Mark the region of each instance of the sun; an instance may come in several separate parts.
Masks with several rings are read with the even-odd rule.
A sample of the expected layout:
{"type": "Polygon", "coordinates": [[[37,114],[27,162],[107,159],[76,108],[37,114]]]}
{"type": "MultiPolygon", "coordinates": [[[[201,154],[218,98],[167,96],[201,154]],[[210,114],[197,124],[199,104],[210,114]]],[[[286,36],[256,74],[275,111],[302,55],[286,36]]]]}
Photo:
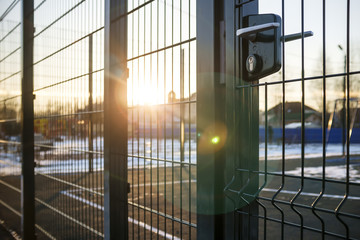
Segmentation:
{"type": "Polygon", "coordinates": [[[155,87],[157,86],[141,86],[136,88],[130,90],[129,92],[128,90],[128,105],[133,106],[139,105],[143,106],[147,106],[160,104],[163,100],[164,98],[160,91],[155,87]]]}

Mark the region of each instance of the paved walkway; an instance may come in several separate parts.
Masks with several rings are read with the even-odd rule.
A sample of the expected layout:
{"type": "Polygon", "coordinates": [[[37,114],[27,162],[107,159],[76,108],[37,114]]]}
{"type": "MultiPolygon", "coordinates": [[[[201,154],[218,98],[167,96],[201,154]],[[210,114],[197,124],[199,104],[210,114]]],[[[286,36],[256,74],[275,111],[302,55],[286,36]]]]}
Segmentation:
{"type": "Polygon", "coordinates": [[[14,240],[13,236],[0,224],[0,239],[5,240],[14,240]]]}

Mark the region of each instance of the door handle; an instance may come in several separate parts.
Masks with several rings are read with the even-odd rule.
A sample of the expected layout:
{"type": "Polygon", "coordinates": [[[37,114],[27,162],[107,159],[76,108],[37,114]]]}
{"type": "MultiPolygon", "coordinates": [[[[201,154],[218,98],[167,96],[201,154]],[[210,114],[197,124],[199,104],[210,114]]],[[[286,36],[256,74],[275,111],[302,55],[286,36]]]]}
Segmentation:
{"type": "Polygon", "coordinates": [[[255,41],[256,39],[256,35],[257,33],[272,29],[280,27],[280,23],[274,22],[270,23],[268,23],[254,26],[243,28],[237,30],[236,33],[237,36],[240,37],[244,38],[250,41],[255,41]]]}
{"type": "MultiPolygon", "coordinates": [[[[262,24],[260,25],[238,29],[235,34],[239,37],[240,37],[244,38],[250,41],[256,41],[256,34],[260,32],[280,27],[280,23],[273,22],[273,23],[262,24]]],[[[291,34],[283,36],[281,36],[280,40],[283,41],[287,42],[297,40],[302,38],[302,34],[300,33],[294,33],[296,34],[291,34]]],[[[304,38],[313,36],[314,35],[312,31],[308,31],[304,32],[304,38]]]]}
{"type": "MultiPolygon", "coordinates": [[[[302,33],[298,33],[294,34],[291,34],[283,36],[282,36],[280,40],[283,41],[287,42],[297,40],[302,38],[302,33]]],[[[308,31],[304,32],[304,38],[313,36],[314,35],[312,31],[308,31]]]]}

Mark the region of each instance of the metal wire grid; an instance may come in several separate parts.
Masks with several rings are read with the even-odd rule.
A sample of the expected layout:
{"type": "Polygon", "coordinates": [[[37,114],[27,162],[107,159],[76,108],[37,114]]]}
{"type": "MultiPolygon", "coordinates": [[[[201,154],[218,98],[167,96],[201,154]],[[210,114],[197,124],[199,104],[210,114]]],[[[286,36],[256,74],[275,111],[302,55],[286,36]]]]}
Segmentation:
{"type": "Polygon", "coordinates": [[[4,221],[6,227],[15,231],[20,232],[20,195],[19,193],[20,185],[21,163],[20,165],[21,152],[20,125],[18,119],[21,106],[21,78],[20,74],[21,64],[20,51],[16,50],[21,46],[20,21],[20,5],[16,0],[13,3],[9,2],[2,10],[0,24],[0,187],[0,222],[4,221]]]}
{"type": "Polygon", "coordinates": [[[196,109],[195,46],[195,1],[169,1],[160,0],[156,1],[128,1],[128,66],[129,70],[128,91],[129,145],[128,143],[129,163],[128,178],[131,185],[129,197],[129,238],[136,239],[155,238],[178,239],[182,238],[191,239],[196,235],[195,193],[196,169],[196,128],[195,115],[196,109]]]}
{"type": "MultiPolygon", "coordinates": [[[[41,3],[34,16],[36,30],[34,34],[34,81],[35,145],[36,175],[35,179],[36,203],[36,223],[47,231],[47,237],[56,238],[79,238],[94,239],[103,238],[103,104],[103,89],[104,81],[103,70],[104,52],[103,47],[104,29],[104,1],[87,0],[77,1],[62,1],[46,0],[41,3]]],[[[41,232],[37,232],[38,236],[45,237],[41,232]]]]}
{"type": "MultiPolygon", "coordinates": [[[[40,238],[44,234],[48,237],[77,235],[89,238],[103,237],[102,230],[102,161],[103,112],[102,103],[103,62],[102,23],[101,11],[94,11],[103,8],[103,2],[82,1],[61,3],[48,0],[39,2],[35,14],[35,50],[34,63],[35,85],[34,89],[35,107],[36,192],[38,232],[40,238]],[[88,23],[94,20],[91,10],[96,14],[94,25],[88,23]],[[95,138],[91,142],[88,138],[95,138]]],[[[157,215],[157,234],[166,237],[170,236],[166,231],[166,223],[164,223],[165,231],[159,229],[160,217],[172,221],[172,236],[174,236],[174,223],[178,222],[189,227],[188,236],[194,235],[194,218],[191,214],[195,202],[191,193],[187,197],[188,205],[188,221],[184,215],[182,196],[180,202],[180,217],[174,216],[174,204],[171,204],[172,212],[166,211],[167,204],[164,200],[164,213],[160,212],[159,192],[160,180],[160,164],[163,168],[165,192],[167,184],[166,180],[167,170],[166,163],[171,163],[172,202],[174,202],[174,184],[180,183],[180,196],[181,196],[188,177],[187,188],[190,193],[195,189],[190,186],[194,181],[195,168],[191,156],[196,150],[194,138],[195,126],[194,117],[196,98],[194,87],[189,84],[195,70],[192,65],[194,57],[190,50],[195,48],[194,30],[190,23],[190,0],[187,14],[181,14],[180,19],[188,17],[188,37],[185,33],[180,36],[180,42],[173,42],[161,48],[159,42],[155,51],[129,59],[129,63],[146,55],[160,55],[166,50],[183,47],[180,54],[182,63],[181,67],[182,75],[182,88],[180,95],[180,101],[175,98],[166,104],[164,95],[163,104],[154,105],[157,117],[164,111],[171,112],[172,117],[166,121],[172,122],[171,139],[171,157],[166,157],[166,151],[161,149],[161,141],[165,149],[169,140],[158,135],[163,129],[165,136],[169,134],[164,126],[160,129],[160,121],[157,120],[157,152],[157,158],[150,156],[151,166],[155,160],[157,167],[157,210],[130,202],[132,205],[157,215]],[[180,161],[174,161],[174,107],[178,111],[177,115],[181,115],[180,129],[181,133],[175,133],[180,139],[180,161]],[[180,182],[174,179],[174,169],[180,165],[180,182]],[[162,151],[165,157],[159,157],[162,151]],[[183,178],[183,172],[188,175],[183,178]],[[189,38],[192,31],[193,38],[189,38]],[[181,38],[188,38],[185,42],[181,38]],[[189,153],[187,158],[185,152],[189,153]]],[[[20,75],[20,65],[18,70],[3,78],[2,82],[20,75]]],[[[2,62],[20,52],[18,46],[4,58],[2,62]]],[[[134,219],[132,223],[149,230],[146,224],[134,219]]],[[[153,143],[153,124],[150,124],[150,138],[153,143]]],[[[20,96],[20,89],[16,97],[3,99],[3,103],[20,96]]],[[[165,2],[153,2],[152,6],[161,6],[165,2]]],[[[2,41],[16,31],[11,29],[2,41]]],[[[2,140],[2,143],[16,144],[10,141],[2,140]]],[[[153,177],[150,182],[152,192],[153,177]]],[[[151,222],[150,230],[155,230],[151,222]]],[[[8,110],[12,104],[6,104],[8,110]]],[[[138,108],[138,114],[144,109],[138,108]]],[[[12,187],[19,193],[20,189],[12,187]]],[[[149,176],[153,175],[152,167],[149,176]]],[[[167,7],[163,7],[165,15],[167,7]]],[[[163,34],[165,40],[167,34],[163,34]]],[[[21,25],[17,24],[14,29],[21,25]]]]}
{"type": "MultiPolygon", "coordinates": [[[[351,175],[352,164],[356,164],[359,160],[350,152],[351,142],[351,95],[356,93],[351,89],[351,85],[357,81],[360,73],[349,61],[353,52],[350,42],[351,31],[350,24],[353,24],[350,17],[351,1],[345,1],[346,7],[346,63],[345,72],[328,74],[327,63],[327,1],[323,0],[322,5],[322,70],[320,74],[308,77],[305,76],[305,43],[304,36],[301,40],[301,77],[289,79],[285,73],[286,67],[282,68],[281,80],[268,82],[269,78],[254,84],[236,86],[236,89],[258,89],[263,93],[264,105],[265,127],[264,160],[260,162],[260,169],[236,169],[237,173],[243,176],[248,184],[258,178],[260,182],[259,187],[255,194],[251,193],[244,186],[238,193],[244,207],[237,210],[237,214],[248,218],[247,231],[250,235],[251,219],[259,219],[259,238],[278,238],[285,239],[292,237],[303,239],[318,238],[324,239],[331,237],[338,239],[359,239],[360,234],[357,228],[360,218],[358,199],[359,183],[351,175]],[[344,78],[344,104],[345,126],[344,130],[346,138],[345,145],[345,155],[341,156],[345,169],[344,179],[338,179],[328,174],[326,170],[332,165],[331,157],[327,156],[327,127],[328,95],[327,84],[340,78],[344,78]],[[308,159],[305,154],[306,150],[305,103],[309,96],[312,97],[312,92],[305,91],[305,85],[318,81],[322,94],[322,157],[318,160],[321,164],[321,176],[314,176],[306,172],[306,167],[311,166],[313,159],[308,159]],[[298,87],[294,84],[300,84],[301,101],[301,156],[296,163],[300,170],[300,174],[290,173],[289,169],[293,167],[286,154],[286,135],[285,127],[287,115],[285,110],[287,95],[287,89],[298,87]],[[268,112],[269,95],[281,89],[282,107],[281,113],[282,141],[282,158],[275,164],[268,160],[269,125],[268,112]],[[251,212],[249,204],[254,197],[259,207],[259,213],[251,212]]],[[[285,32],[286,18],[285,4],[291,4],[282,0],[282,32],[285,32]]],[[[301,32],[304,32],[305,10],[305,1],[301,0],[301,32]]],[[[286,61],[286,45],[283,41],[283,65],[286,61]]],[[[237,226],[242,230],[242,225],[237,226]]]]}

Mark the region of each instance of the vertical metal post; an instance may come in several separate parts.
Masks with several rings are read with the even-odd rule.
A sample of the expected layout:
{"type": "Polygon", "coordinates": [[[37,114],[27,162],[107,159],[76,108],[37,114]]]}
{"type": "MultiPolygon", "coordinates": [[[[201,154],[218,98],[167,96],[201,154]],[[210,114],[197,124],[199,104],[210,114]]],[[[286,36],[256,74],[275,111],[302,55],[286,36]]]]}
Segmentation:
{"type": "MultiPolygon", "coordinates": [[[[235,104],[234,100],[235,96],[234,86],[236,81],[235,73],[239,71],[236,67],[237,58],[236,45],[237,40],[235,34],[236,23],[238,22],[236,12],[234,8],[236,0],[231,1],[226,1],[224,5],[224,21],[223,25],[224,31],[224,47],[223,61],[227,64],[224,64],[224,79],[226,86],[226,100],[225,104],[228,110],[226,113],[226,121],[228,128],[228,143],[226,147],[226,153],[227,151],[226,159],[227,159],[225,168],[228,173],[224,177],[226,182],[231,182],[233,175],[235,166],[235,161],[237,157],[236,148],[234,141],[235,141],[237,135],[235,125],[235,112],[233,109],[235,108],[235,104]]],[[[227,212],[225,219],[225,234],[224,239],[236,239],[235,235],[236,229],[236,219],[233,208],[227,212]]],[[[227,199],[228,203],[229,199],[227,199]]]]}
{"type": "Polygon", "coordinates": [[[33,13],[34,7],[34,0],[22,0],[22,10],[21,14],[22,22],[22,72],[22,118],[21,122],[22,142],[22,164],[21,187],[21,214],[22,212],[21,224],[22,238],[26,240],[29,239],[35,239],[35,206],[34,193],[35,189],[34,172],[34,117],[33,94],[33,48],[34,26],[34,17],[33,13]]]}
{"type": "MultiPolygon", "coordinates": [[[[346,84],[346,71],[347,57],[346,52],[343,48],[339,43],[338,47],[343,54],[344,52],[344,69],[343,84],[342,82],[343,87],[343,91],[342,108],[341,114],[342,134],[342,156],[345,157],[345,153],[346,135],[346,129],[345,131],[346,125],[346,84]]],[[[335,114],[336,109],[335,107],[334,112],[335,114]]]]}
{"type": "Polygon", "coordinates": [[[104,227],[105,239],[128,239],[128,201],[127,196],[128,192],[127,171],[127,166],[128,158],[127,154],[128,128],[127,105],[127,80],[128,76],[127,63],[127,0],[105,0],[105,57],[104,100],[104,219],[104,227]]]}
{"type": "Polygon", "coordinates": [[[88,118],[88,139],[89,155],[88,153],[89,159],[89,173],[93,172],[93,123],[92,119],[93,103],[93,74],[92,76],[93,68],[93,34],[89,35],[89,73],[88,77],[89,79],[89,90],[88,109],[88,113],[89,111],[88,118]]]}
{"type": "Polygon", "coordinates": [[[225,147],[227,143],[227,131],[225,115],[226,111],[225,98],[225,85],[219,73],[222,70],[219,61],[221,53],[220,40],[223,36],[220,32],[220,24],[223,20],[223,5],[225,1],[205,0],[197,0],[197,51],[197,140],[197,227],[197,239],[224,239],[224,217],[227,210],[225,206],[226,198],[224,191],[225,185],[225,168],[227,159],[225,153],[225,147]]]}
{"type": "Polygon", "coordinates": [[[185,108],[185,104],[181,102],[185,101],[184,100],[184,49],[181,49],[180,52],[180,103],[181,101],[180,106],[180,159],[182,163],[184,160],[184,156],[185,152],[184,148],[185,142],[185,124],[184,120],[185,108]]]}
{"type": "MultiPolygon", "coordinates": [[[[241,53],[243,45],[242,40],[236,37],[235,31],[242,27],[242,19],[247,15],[254,14],[258,14],[258,0],[246,1],[232,0],[234,1],[225,1],[224,8],[225,34],[225,40],[226,44],[225,51],[225,64],[226,100],[226,121],[228,133],[228,142],[226,147],[225,180],[230,183],[235,168],[249,170],[249,175],[234,173],[238,174],[236,182],[242,187],[249,181],[247,188],[247,193],[254,194],[258,189],[258,176],[250,172],[259,170],[259,102],[258,87],[245,87],[234,91],[234,86],[238,85],[242,86],[250,84],[242,80],[242,74],[245,69],[241,69],[240,64],[244,60],[241,53]],[[236,4],[239,4],[236,10],[234,10],[236,4]],[[244,2],[241,6],[238,2],[244,2]]],[[[234,214],[230,212],[226,215],[225,222],[225,239],[258,239],[258,219],[245,214],[234,214]]],[[[240,211],[249,213],[254,216],[258,215],[258,206],[255,199],[245,206],[240,211]]]]}
{"type": "MultiPolygon", "coordinates": [[[[257,174],[251,173],[251,171],[259,171],[259,89],[256,87],[249,87],[238,91],[235,100],[239,105],[236,109],[237,113],[236,117],[237,120],[235,128],[235,133],[242,133],[237,135],[238,155],[239,167],[242,169],[246,169],[250,170],[250,183],[248,186],[249,193],[254,194],[258,189],[259,179],[257,174]]],[[[248,212],[248,215],[241,215],[239,221],[240,239],[258,239],[258,218],[252,216],[258,216],[258,204],[254,199],[248,206],[241,210],[248,212]]],[[[254,0],[240,7],[239,20],[239,24],[240,28],[244,26],[242,20],[246,15],[258,14],[258,0],[254,0]]],[[[249,85],[249,83],[243,81],[241,76],[246,71],[245,67],[242,69],[237,69],[241,80],[237,81],[239,85],[249,85]]],[[[240,53],[243,45],[242,39],[237,39],[240,53]]],[[[240,61],[244,62],[246,60],[241,58],[242,54],[240,54],[240,61]]],[[[244,185],[247,180],[244,179],[244,185]]]]}
{"type": "Polygon", "coordinates": [[[344,93],[343,99],[342,120],[342,149],[343,153],[342,156],[345,157],[346,139],[346,102],[346,67],[347,57],[345,52],[344,61],[344,69],[343,86],[343,95],[344,93]]]}

